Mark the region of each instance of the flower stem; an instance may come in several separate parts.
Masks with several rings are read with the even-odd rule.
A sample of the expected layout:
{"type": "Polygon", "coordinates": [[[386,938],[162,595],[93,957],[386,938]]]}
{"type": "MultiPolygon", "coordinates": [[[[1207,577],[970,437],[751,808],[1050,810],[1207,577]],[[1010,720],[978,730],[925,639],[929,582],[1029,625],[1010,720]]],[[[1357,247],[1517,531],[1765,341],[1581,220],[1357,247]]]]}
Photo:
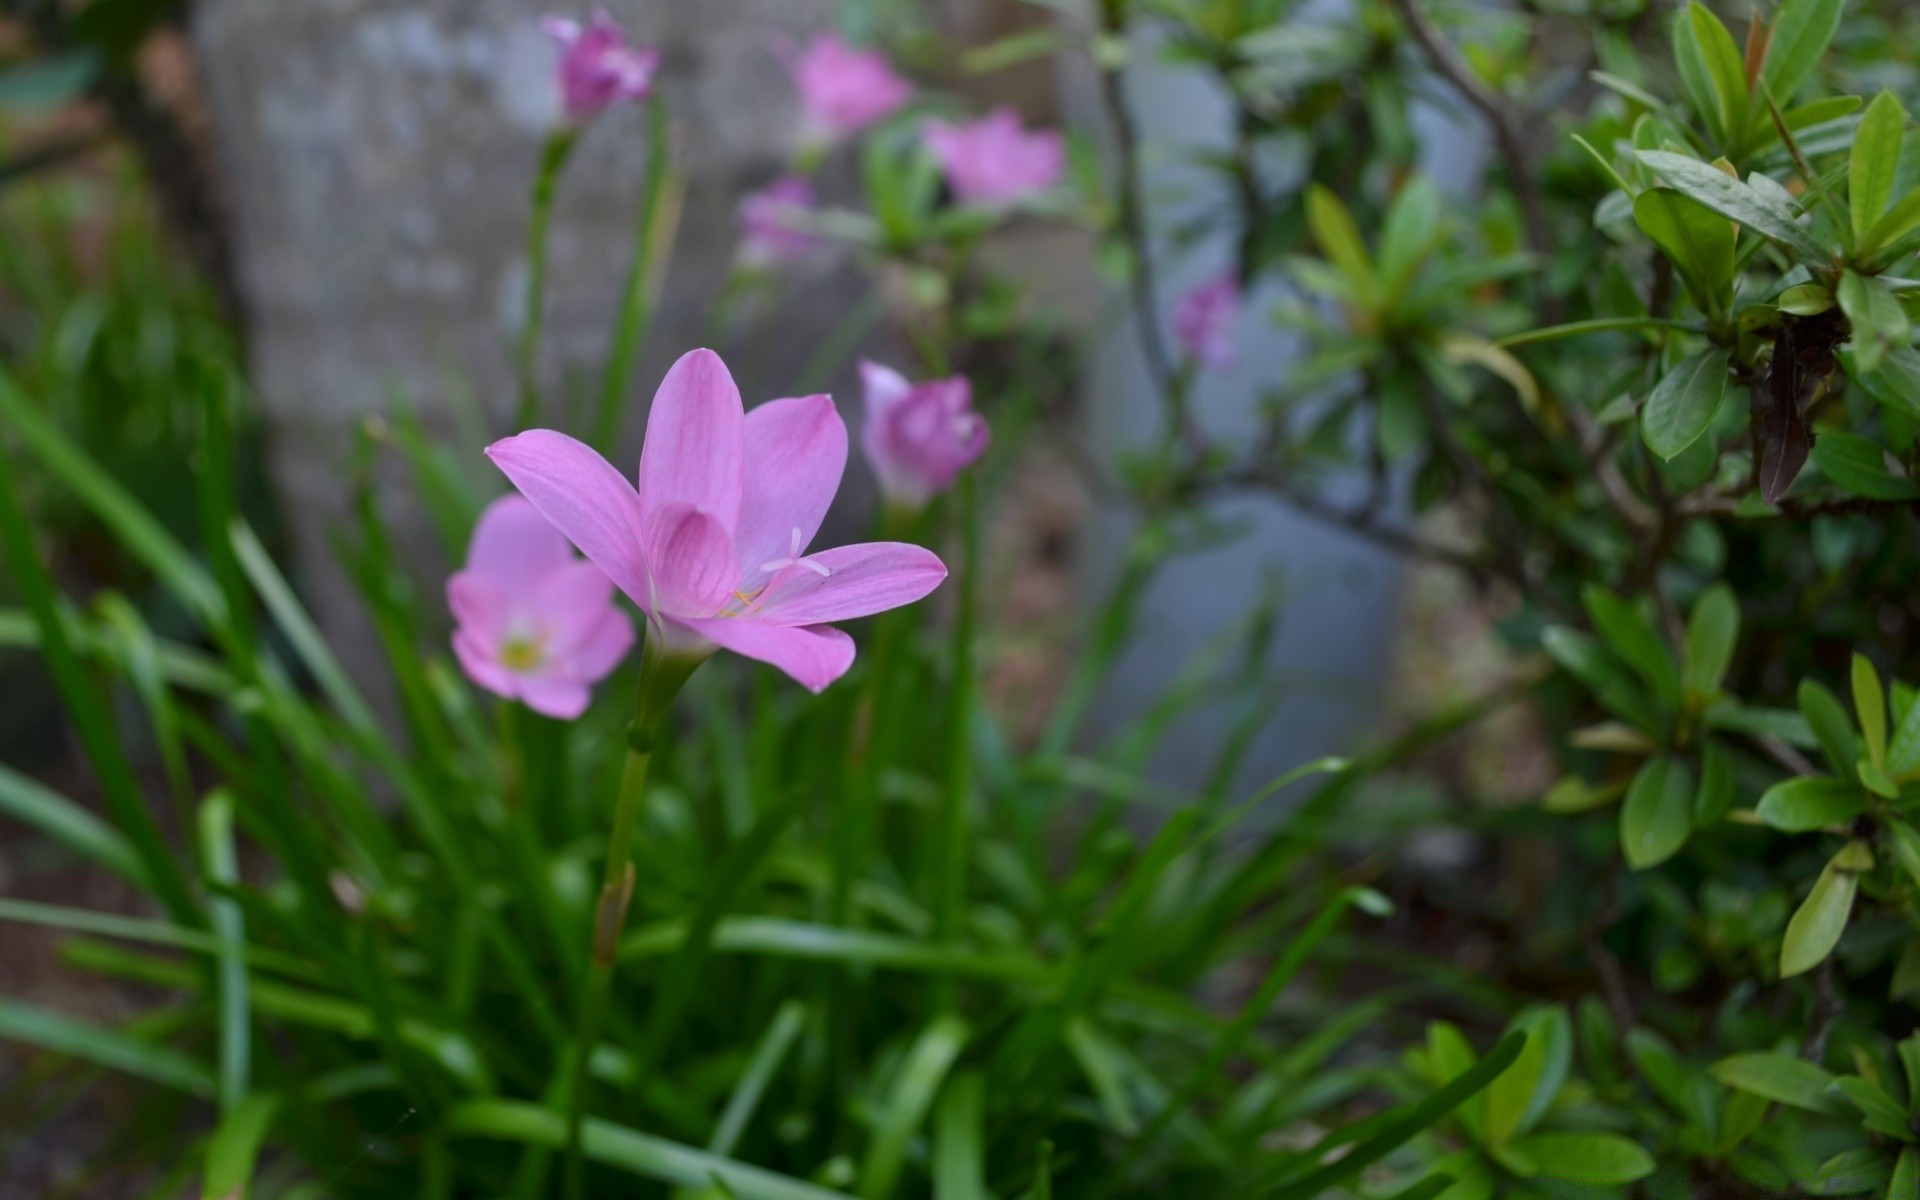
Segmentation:
{"type": "Polygon", "coordinates": [[[541,159],[532,190],[529,235],[529,270],[524,301],[525,310],[518,350],[519,399],[515,429],[532,428],[541,404],[536,376],[538,353],[543,327],[549,225],[557,181],[577,139],[577,130],[565,127],[550,134],[543,145],[541,159]]]}
{"type": "MultiPolygon", "coordinates": [[[[962,558],[958,581],[958,612],[954,626],[953,677],[950,692],[951,711],[945,789],[940,811],[938,897],[935,928],[937,942],[949,945],[959,942],[965,914],[968,803],[972,785],[971,727],[974,698],[975,577],[978,563],[978,518],[975,481],[971,473],[963,473],[954,492],[962,544],[962,558]]],[[[937,986],[942,1008],[951,1008],[954,1002],[952,979],[943,977],[937,986]]]]}
{"type": "Polygon", "coordinates": [[[700,660],[671,656],[658,650],[658,639],[650,636],[643,656],[634,717],[628,728],[628,744],[614,810],[602,887],[593,911],[589,963],[576,1024],[576,1038],[568,1088],[565,1195],[574,1200],[582,1196],[585,1164],[582,1152],[582,1136],[587,1098],[591,1085],[591,1061],[604,1019],[621,934],[634,888],[633,845],[655,742],[674,698],[700,660]]]}
{"type": "Polygon", "coordinates": [[[649,149],[645,188],[636,228],[634,249],[614,334],[613,348],[608,360],[592,428],[591,444],[605,454],[618,431],[622,400],[627,391],[638,354],[645,341],[653,310],[651,290],[654,272],[653,259],[660,242],[671,240],[655,236],[669,172],[667,114],[663,100],[656,95],[649,102],[649,149]]]}

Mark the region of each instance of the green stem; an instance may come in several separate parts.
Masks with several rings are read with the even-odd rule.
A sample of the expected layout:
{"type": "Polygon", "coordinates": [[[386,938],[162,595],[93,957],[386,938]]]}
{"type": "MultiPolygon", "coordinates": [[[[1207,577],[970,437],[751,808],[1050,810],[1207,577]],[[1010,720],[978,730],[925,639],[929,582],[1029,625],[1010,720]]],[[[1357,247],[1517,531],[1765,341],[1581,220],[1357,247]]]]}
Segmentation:
{"type": "Polygon", "coordinates": [[[593,912],[589,964],[576,1025],[576,1039],[568,1089],[565,1195],[576,1200],[583,1194],[585,1162],[581,1142],[587,1096],[591,1085],[591,1060],[604,1020],[619,944],[634,886],[632,850],[655,742],[675,696],[700,660],[669,656],[658,649],[658,637],[649,637],[644,652],[633,719],[627,733],[628,746],[614,809],[602,888],[593,912]]]}
{"type": "Polygon", "coordinates": [[[1508,348],[1595,333],[1653,329],[1665,329],[1699,333],[1709,332],[1705,326],[1681,321],[1649,317],[1616,317],[1575,322],[1525,331],[1494,340],[1493,345],[1508,348]]]}
{"type": "MultiPolygon", "coordinates": [[[[939,820],[940,861],[936,913],[936,939],[949,947],[958,943],[964,923],[967,852],[968,803],[972,785],[971,721],[973,709],[976,576],[978,560],[978,519],[975,482],[971,473],[962,475],[956,493],[962,548],[957,618],[954,625],[953,666],[946,785],[939,820]]],[[[941,982],[943,1008],[953,1002],[951,979],[941,982]]]]}
{"type": "Polygon", "coordinates": [[[532,428],[540,408],[537,369],[538,352],[543,326],[549,231],[552,204],[560,174],[576,142],[577,130],[566,128],[555,131],[546,138],[531,195],[531,217],[529,229],[529,264],[522,331],[518,349],[519,402],[516,420],[516,429],[532,428]]]}
{"type": "Polygon", "coordinates": [[[657,239],[655,229],[662,206],[668,172],[669,143],[665,105],[657,95],[649,101],[649,152],[644,194],[636,228],[634,251],[614,332],[613,348],[603,380],[592,430],[592,444],[605,454],[618,431],[621,403],[627,391],[639,351],[644,344],[653,309],[650,290],[657,239]]]}

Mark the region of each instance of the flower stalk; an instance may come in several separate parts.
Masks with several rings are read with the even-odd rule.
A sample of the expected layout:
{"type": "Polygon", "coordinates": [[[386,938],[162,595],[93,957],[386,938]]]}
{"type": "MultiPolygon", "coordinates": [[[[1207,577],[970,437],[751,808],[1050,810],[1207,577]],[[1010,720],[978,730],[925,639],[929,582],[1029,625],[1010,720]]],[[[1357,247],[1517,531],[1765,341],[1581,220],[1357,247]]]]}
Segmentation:
{"type": "Polygon", "coordinates": [[[518,350],[519,400],[517,414],[517,428],[533,426],[541,406],[537,376],[538,352],[543,331],[550,220],[558,180],[577,142],[578,130],[569,126],[556,129],[545,140],[532,190],[528,253],[529,263],[521,334],[518,350]]]}

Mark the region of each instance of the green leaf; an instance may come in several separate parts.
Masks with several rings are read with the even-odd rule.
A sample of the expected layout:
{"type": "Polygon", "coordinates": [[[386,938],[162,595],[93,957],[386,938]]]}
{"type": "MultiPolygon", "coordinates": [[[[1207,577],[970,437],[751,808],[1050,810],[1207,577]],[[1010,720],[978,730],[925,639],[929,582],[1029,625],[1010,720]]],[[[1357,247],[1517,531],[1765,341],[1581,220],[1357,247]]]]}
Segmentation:
{"type": "Polygon", "coordinates": [[[1876,766],[1884,769],[1887,759],[1886,699],[1884,687],[1876,670],[1869,659],[1855,652],[1851,665],[1851,685],[1858,725],[1866,745],[1869,760],[1876,766]]]}
{"type": "Polygon", "coordinates": [[[1907,115],[1891,91],[1882,90],[1868,106],[1856,131],[1849,164],[1849,199],[1852,230],[1857,241],[1863,240],[1886,211],[1891,201],[1898,171],[1907,115]]]}
{"type": "MultiPolygon", "coordinates": [[[[1297,1178],[1281,1177],[1276,1187],[1259,1189],[1271,1200],[1313,1200],[1354,1177],[1442,1119],[1491,1082],[1518,1058],[1527,1035],[1516,1032],[1507,1034],[1484,1058],[1415,1104],[1399,1107],[1374,1119],[1375,1133],[1355,1145],[1348,1153],[1297,1178]]],[[[1291,1172],[1291,1162],[1281,1170],[1291,1172]]],[[[1329,1139],[1340,1136],[1337,1130],[1329,1139]]]]}
{"type": "Polygon", "coordinates": [[[1531,1012],[1514,1026],[1529,1037],[1520,1057],[1484,1092],[1484,1138],[1490,1145],[1501,1145],[1532,1128],[1564,1085],[1571,1063],[1572,1044],[1571,1027],[1563,1008],[1555,1006],[1531,1012]]]}
{"type": "Polygon", "coordinates": [[[1886,465],[1886,452],[1880,444],[1864,437],[1840,431],[1821,433],[1812,452],[1813,462],[1830,481],[1851,493],[1882,500],[1904,500],[1920,497],[1920,483],[1892,473],[1886,465]]]}
{"type": "Polygon", "coordinates": [[[1667,151],[1635,150],[1637,158],[1672,185],[1714,211],[1782,245],[1811,262],[1827,263],[1832,255],[1797,224],[1796,216],[1789,206],[1697,159],[1667,151]]]}
{"type": "Polygon", "coordinates": [[[984,1083],[979,1073],[968,1072],[956,1076],[943,1091],[935,1119],[931,1170],[934,1200],[990,1200],[985,1180],[985,1141],[982,1116],[984,1083]]]}
{"type": "Polygon", "coordinates": [[[919,1035],[905,1057],[886,1101],[878,1109],[878,1122],[860,1176],[858,1194],[866,1200],[879,1200],[893,1194],[905,1163],[910,1143],[916,1137],[951,1066],[967,1042],[968,1026],[959,1016],[950,1013],[936,1016],[919,1035]]]}
{"type": "Polygon", "coordinates": [[[1372,262],[1359,231],[1346,207],[1335,194],[1316,183],[1308,188],[1306,199],[1307,220],[1315,241],[1329,260],[1339,267],[1348,280],[1356,299],[1363,308],[1376,309],[1379,297],[1378,279],[1372,262]]]}
{"type": "Polygon", "coordinates": [[[1719,741],[1709,738],[1702,742],[1702,778],[1693,803],[1693,824],[1696,829],[1708,828],[1722,820],[1731,809],[1737,794],[1737,780],[1732,756],[1719,741]]]}
{"type": "Polygon", "coordinates": [[[1636,1142],[1618,1134],[1594,1132],[1550,1132],[1530,1135],[1515,1143],[1511,1149],[1535,1165],[1537,1177],[1584,1184],[1607,1185],[1625,1184],[1652,1174],[1656,1164],[1650,1154],[1636,1142]]]}
{"type": "Polygon", "coordinates": [[[1857,889],[1859,872],[1841,864],[1848,850],[1844,849],[1824,867],[1813,888],[1789,921],[1782,944],[1779,975],[1786,978],[1801,974],[1817,965],[1831,953],[1845,930],[1857,889]]]}
{"type": "Polygon", "coordinates": [[[1908,1117],[1904,1109],[1882,1089],[1866,1079],[1856,1076],[1845,1076],[1835,1080],[1834,1089],[1847,1099],[1860,1113],[1867,1129],[1876,1133],[1905,1140],[1911,1136],[1908,1117]]]}
{"type": "Polygon", "coordinates": [[[1632,605],[1596,584],[1582,588],[1583,604],[1608,648],[1631,665],[1663,701],[1676,706],[1681,696],[1680,674],[1671,650],[1644,615],[1632,605]]]}
{"type": "Polygon", "coordinates": [[[1730,301],[1734,271],[1736,231],[1732,222],[1684,193],[1669,187],[1647,188],[1632,200],[1635,222],[1673,263],[1699,308],[1710,315],[1723,312],[1730,301]]]}
{"type": "Polygon", "coordinates": [[[1920,770],[1920,701],[1907,706],[1892,736],[1888,751],[1887,771],[1897,781],[1903,781],[1920,770]]]}
{"type": "Polygon", "coordinates": [[[1856,257],[1863,261],[1879,263],[1892,260],[1897,254],[1886,253],[1890,247],[1898,250],[1909,236],[1920,229],[1920,188],[1914,188],[1898,199],[1859,240],[1856,246],[1856,257]]]}
{"type": "Polygon", "coordinates": [[[1804,776],[1786,780],[1772,786],[1762,796],[1755,811],[1772,828],[1791,833],[1808,832],[1848,821],[1866,810],[1869,802],[1860,787],[1853,782],[1824,776],[1804,776]]]}
{"type": "MultiPolygon", "coordinates": [[[[1648,448],[1668,461],[1693,444],[1710,426],[1723,400],[1730,355],[1721,348],[1710,348],[1680,362],[1657,382],[1642,412],[1642,433],[1648,448]]],[[[1724,225],[1720,218],[1714,217],[1715,222],[1724,225]]]]}
{"type": "MultiPolygon", "coordinates": [[[[743,1200],[848,1200],[846,1194],[627,1128],[590,1116],[584,1123],[581,1141],[585,1158],[617,1170],[687,1188],[706,1188],[717,1180],[743,1200]]],[[[538,1104],[511,1100],[477,1100],[460,1105],[445,1115],[440,1128],[449,1136],[490,1138],[553,1150],[565,1148],[568,1136],[566,1117],[538,1104]]]]}
{"type": "Polygon", "coordinates": [[[1817,316],[1832,309],[1836,302],[1831,292],[1821,284],[1805,283],[1788,288],[1781,293],[1776,302],[1779,310],[1798,316],[1817,316]]]}
{"type": "Polygon", "coordinates": [[[1773,23],[1770,49],[1760,77],[1775,101],[1782,106],[1789,104],[1815,69],[1840,26],[1845,0],[1787,0],[1780,7],[1773,23]]]}
{"type": "Polygon", "coordinates": [[[1828,1091],[1836,1076],[1816,1064],[1788,1054],[1757,1052],[1737,1054],[1722,1060],[1710,1069],[1710,1075],[1729,1087],[1760,1096],[1791,1107],[1832,1115],[1846,1115],[1848,1110],[1843,1101],[1828,1091]]]}
{"type": "Polygon", "coordinates": [[[1851,781],[1857,778],[1855,765],[1859,756],[1853,729],[1844,708],[1830,690],[1815,680],[1802,680],[1797,696],[1799,706],[1820,745],[1823,754],[1835,774],[1851,781]]]}
{"type": "Polygon", "coordinates": [[[1746,124],[1748,111],[1748,93],[1742,56],[1726,26],[1710,11],[1696,0],[1691,0],[1686,15],[1719,111],[1719,125],[1723,142],[1730,142],[1739,137],[1746,124]]]}
{"type": "Polygon", "coordinates": [[[1719,694],[1738,637],[1740,625],[1740,608],[1732,590],[1724,583],[1719,583],[1703,592],[1695,602],[1686,627],[1683,678],[1685,690],[1694,696],[1709,699],[1719,694]]]}
{"type": "Polygon", "coordinates": [[[213,1075],[202,1063],[176,1050],[140,1040],[117,1031],[85,1023],[58,1012],[0,996],[0,1038],[9,1039],[201,1097],[211,1098],[215,1090],[213,1075]]]}
{"type": "Polygon", "coordinates": [[[1688,103],[1706,127],[1714,142],[1724,144],[1729,140],[1729,131],[1725,122],[1724,110],[1714,80],[1714,75],[1705,50],[1702,46],[1690,5],[1675,14],[1671,35],[1671,51],[1688,103]]]}
{"type": "Polygon", "coordinates": [[[1411,179],[1395,196],[1386,213],[1379,248],[1379,273],[1382,286],[1389,304],[1398,300],[1431,251],[1438,236],[1442,209],[1440,193],[1430,178],[1422,175],[1411,179]]]}
{"type": "Polygon", "coordinates": [[[259,1151],[281,1107],[281,1097],[270,1093],[258,1093],[247,1097],[223,1114],[208,1143],[202,1190],[203,1200],[246,1200],[259,1151]]]}
{"type": "Polygon", "coordinates": [[[1875,400],[1891,412],[1911,420],[1920,421],[1920,353],[1908,348],[1901,348],[1890,352],[1874,372],[1868,373],[1860,370],[1854,353],[1844,351],[1841,358],[1850,379],[1875,400]]]}
{"type": "Polygon", "coordinates": [[[1920,1149],[1910,1145],[1901,1150],[1887,1189],[1885,1200],[1920,1200],[1920,1149]]]}
{"type": "MultiPolygon", "coordinates": [[[[1908,876],[1916,887],[1920,887],[1920,832],[1905,820],[1898,817],[1890,817],[1884,823],[1885,845],[1890,855],[1908,876]]],[[[1916,1083],[1916,1090],[1920,1092],[1920,1083],[1916,1083]]]]}
{"type": "Polygon", "coordinates": [[[1887,284],[1877,277],[1861,275],[1848,268],[1842,274],[1836,297],[1850,324],[1852,345],[1857,367],[1862,373],[1874,372],[1890,351],[1907,347],[1911,332],[1910,322],[1898,298],[1887,284]]]}
{"type": "Polygon", "coordinates": [[[1630,867],[1639,871],[1667,860],[1683,846],[1692,828],[1693,779],[1686,764],[1663,754],[1643,763],[1629,788],[1621,810],[1620,831],[1622,850],[1630,867]]]}
{"type": "Polygon", "coordinates": [[[139,887],[147,888],[147,877],[139,856],[125,836],[90,812],[34,780],[0,763],[0,813],[19,821],[139,887]]]}
{"type": "Polygon", "coordinates": [[[790,998],[781,1005],[742,1073],[707,1145],[708,1151],[720,1155],[731,1155],[785,1058],[804,1030],[806,1018],[806,1004],[790,998]]]}

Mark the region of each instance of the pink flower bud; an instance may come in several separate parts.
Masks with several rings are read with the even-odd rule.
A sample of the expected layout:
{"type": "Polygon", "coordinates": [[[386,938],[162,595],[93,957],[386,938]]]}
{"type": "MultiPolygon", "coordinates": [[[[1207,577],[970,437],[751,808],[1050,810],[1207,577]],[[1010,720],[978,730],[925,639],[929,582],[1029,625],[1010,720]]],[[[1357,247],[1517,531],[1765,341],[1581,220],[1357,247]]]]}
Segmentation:
{"type": "Polygon", "coordinates": [[[894,71],[886,56],[879,51],[854,47],[832,33],[815,37],[788,65],[801,100],[806,141],[818,144],[832,144],[871,125],[901,108],[911,96],[912,86],[894,71]]]}
{"type": "Polygon", "coordinates": [[[1180,347],[1199,364],[1211,370],[1225,370],[1237,361],[1236,327],[1241,309],[1241,291],[1236,275],[1227,272],[1204,281],[1186,292],[1177,302],[1172,318],[1173,332],[1180,347]]]}
{"type": "Polygon", "coordinates": [[[631,44],[620,26],[603,10],[597,10],[587,25],[566,18],[548,17],[542,25],[561,50],[555,76],[566,120],[573,125],[582,124],[613,104],[649,98],[660,58],[656,48],[631,44]]]}
{"type": "Polygon", "coordinates": [[[894,370],[868,360],[860,364],[865,393],[865,419],[862,432],[864,450],[887,501],[915,508],[924,506],[933,496],[949,488],[961,471],[985,453],[989,435],[985,421],[973,409],[969,380],[960,376],[914,384],[894,370]]]}
{"type": "Polygon", "coordinates": [[[1065,148],[1060,133],[1049,130],[1027,131],[1013,108],[1000,107],[979,120],[958,125],[931,119],[923,128],[923,141],[940,165],[956,197],[963,203],[993,208],[1007,207],[1059,183],[1065,168],[1065,148]]]}
{"type": "Polygon", "coordinates": [[[815,235],[799,227],[796,218],[805,216],[813,207],[815,198],[812,185],[802,176],[790,174],[778,178],[763,190],[748,195],[741,200],[738,210],[741,232],[740,257],[747,265],[764,266],[787,262],[802,257],[815,248],[819,240],[815,235]]]}

